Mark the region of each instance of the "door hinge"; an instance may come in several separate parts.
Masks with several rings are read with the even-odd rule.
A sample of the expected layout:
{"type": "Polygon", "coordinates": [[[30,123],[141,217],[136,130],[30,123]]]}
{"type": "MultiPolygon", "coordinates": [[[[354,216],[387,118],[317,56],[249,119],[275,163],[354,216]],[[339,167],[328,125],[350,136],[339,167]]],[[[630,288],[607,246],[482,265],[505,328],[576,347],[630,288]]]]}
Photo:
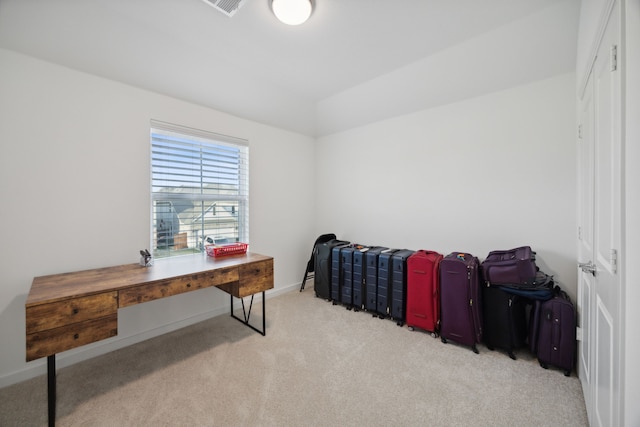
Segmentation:
{"type": "Polygon", "coordinates": [[[577,131],[579,140],[580,139],[582,139],[582,124],[578,125],[578,129],[577,131]]]}
{"type": "Polygon", "coordinates": [[[583,340],[583,336],[581,327],[577,326],[579,327],[576,327],[576,339],[577,341],[581,341],[583,340]]]}
{"type": "Polygon", "coordinates": [[[611,249],[611,255],[610,260],[612,273],[617,273],[617,258],[618,258],[617,254],[617,250],[613,249],[611,249]]]}
{"type": "Polygon", "coordinates": [[[581,226],[578,226],[577,235],[578,233],[578,240],[582,240],[582,230],[581,226]]]}
{"type": "Polygon", "coordinates": [[[611,57],[610,55],[611,60],[611,64],[610,71],[616,71],[617,67],[617,45],[612,45],[611,48],[611,57]]]}

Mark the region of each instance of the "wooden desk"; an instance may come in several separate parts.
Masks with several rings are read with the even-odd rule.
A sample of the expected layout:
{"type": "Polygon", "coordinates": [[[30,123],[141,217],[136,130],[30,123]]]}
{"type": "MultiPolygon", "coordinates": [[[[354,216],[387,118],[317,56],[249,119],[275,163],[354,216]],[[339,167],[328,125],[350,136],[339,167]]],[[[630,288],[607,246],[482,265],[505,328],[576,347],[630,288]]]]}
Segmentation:
{"type": "Polygon", "coordinates": [[[265,291],[274,287],[273,270],[273,258],[253,253],[214,258],[199,254],[156,260],[155,265],[148,267],[132,264],[38,277],[34,278],[26,303],[26,361],[32,361],[44,357],[48,357],[48,387],[49,425],[55,425],[55,354],[118,335],[117,309],[208,287],[217,287],[230,294],[231,316],[263,335],[266,333],[265,310],[265,291]],[[262,331],[249,323],[254,294],[262,292],[262,331]],[[236,317],[233,312],[233,297],[242,299],[243,318],[236,317]],[[247,312],[243,298],[251,296],[251,303],[247,312]]]}

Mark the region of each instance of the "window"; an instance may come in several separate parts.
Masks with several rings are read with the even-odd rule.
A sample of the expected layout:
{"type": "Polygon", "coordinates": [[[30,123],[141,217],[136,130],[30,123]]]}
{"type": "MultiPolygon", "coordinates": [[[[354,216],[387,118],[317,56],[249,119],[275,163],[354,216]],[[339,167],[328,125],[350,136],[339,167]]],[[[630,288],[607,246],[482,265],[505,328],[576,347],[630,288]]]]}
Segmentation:
{"type": "Polygon", "coordinates": [[[205,244],[219,244],[237,242],[248,242],[248,143],[244,140],[156,121],[151,121],[151,173],[152,205],[151,214],[153,255],[158,258],[203,251],[205,244]]]}

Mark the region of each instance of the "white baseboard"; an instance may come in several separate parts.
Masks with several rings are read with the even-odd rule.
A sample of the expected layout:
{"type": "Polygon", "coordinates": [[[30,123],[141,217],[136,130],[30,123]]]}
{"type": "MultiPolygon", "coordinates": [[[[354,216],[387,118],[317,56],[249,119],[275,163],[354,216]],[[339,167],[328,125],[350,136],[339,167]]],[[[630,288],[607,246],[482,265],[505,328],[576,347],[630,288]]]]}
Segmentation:
{"type": "MultiPolygon", "coordinates": [[[[56,368],[59,369],[135,344],[203,321],[221,315],[229,315],[229,306],[225,305],[206,312],[164,325],[130,336],[119,338],[117,336],[97,343],[87,345],[80,348],[61,353],[56,355],[56,368]]],[[[46,357],[29,363],[25,368],[7,375],[0,377],[0,389],[47,373],[46,357]]],[[[284,287],[276,288],[266,292],[265,296],[267,300],[286,293],[299,290],[300,284],[295,284],[284,287]]],[[[234,300],[234,310],[241,308],[240,300],[234,300]]],[[[254,300],[258,302],[262,301],[262,294],[256,294],[254,300]]]]}

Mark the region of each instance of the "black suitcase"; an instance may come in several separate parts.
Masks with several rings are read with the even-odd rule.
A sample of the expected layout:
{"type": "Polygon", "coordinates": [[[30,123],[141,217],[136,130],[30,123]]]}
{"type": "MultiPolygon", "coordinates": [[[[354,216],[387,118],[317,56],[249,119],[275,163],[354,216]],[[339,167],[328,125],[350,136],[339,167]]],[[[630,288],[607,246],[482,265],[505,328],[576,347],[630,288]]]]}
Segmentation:
{"type": "Polygon", "coordinates": [[[372,247],[365,252],[366,278],[365,292],[366,294],[364,304],[364,308],[375,316],[377,315],[377,299],[378,277],[378,258],[381,253],[389,248],[384,247],[372,247]]]}
{"type": "Polygon", "coordinates": [[[381,252],[378,257],[378,285],[376,291],[376,304],[377,302],[376,312],[381,319],[386,317],[389,315],[391,283],[392,278],[391,277],[392,270],[391,265],[391,256],[400,249],[388,249],[381,252]]]}
{"type": "Polygon", "coordinates": [[[391,258],[391,266],[392,270],[391,279],[391,298],[389,310],[390,317],[395,320],[398,326],[403,326],[405,321],[406,305],[407,279],[407,259],[416,251],[404,249],[394,253],[391,258]]]}
{"type": "Polygon", "coordinates": [[[515,360],[516,358],[514,351],[525,346],[528,333],[526,316],[527,300],[523,297],[506,292],[498,286],[484,285],[482,293],[483,321],[483,340],[489,350],[493,350],[499,348],[507,351],[508,355],[515,360]]]}
{"type": "Polygon", "coordinates": [[[315,246],[314,261],[314,289],[316,296],[327,300],[331,300],[331,277],[332,273],[331,269],[332,265],[332,251],[335,246],[348,244],[350,242],[336,239],[332,239],[326,242],[323,242],[315,246]]]}
{"type": "Polygon", "coordinates": [[[336,235],[332,233],[329,233],[321,235],[315,240],[310,258],[307,263],[304,274],[300,289],[300,293],[304,290],[306,282],[310,273],[314,273],[316,264],[315,259],[316,251],[317,251],[316,247],[320,244],[327,242],[333,239],[336,239],[336,235]]]}
{"type": "Polygon", "coordinates": [[[537,357],[538,341],[538,335],[540,319],[541,311],[541,306],[544,301],[540,300],[532,300],[532,306],[530,312],[529,321],[528,344],[530,352],[537,357]]]}
{"type": "Polygon", "coordinates": [[[482,312],[479,261],[477,257],[467,253],[453,252],[444,257],[440,264],[441,318],[440,330],[442,342],[446,343],[450,340],[470,346],[474,352],[478,354],[477,343],[482,342],[482,312]]]}

